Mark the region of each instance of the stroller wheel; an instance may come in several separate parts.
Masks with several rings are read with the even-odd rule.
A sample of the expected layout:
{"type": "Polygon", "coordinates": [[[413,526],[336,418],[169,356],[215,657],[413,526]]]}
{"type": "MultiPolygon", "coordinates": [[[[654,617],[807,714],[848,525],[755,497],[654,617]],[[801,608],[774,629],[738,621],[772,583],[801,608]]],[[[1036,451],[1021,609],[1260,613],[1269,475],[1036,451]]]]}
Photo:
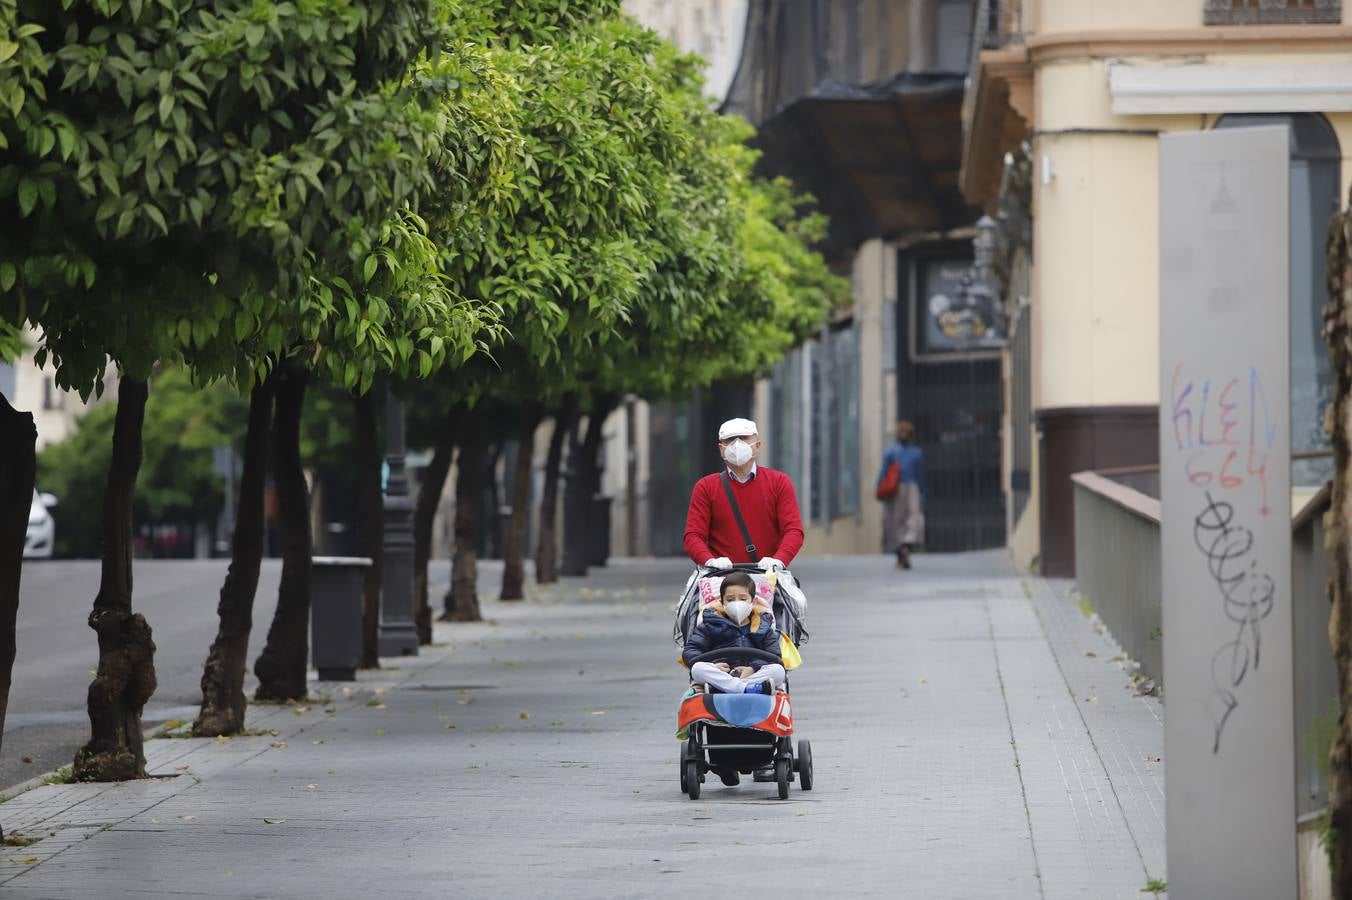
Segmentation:
{"type": "Polygon", "coordinates": [[[775,767],[775,773],[778,789],[778,795],[779,799],[784,800],[788,798],[789,794],[789,790],[791,759],[782,757],[776,760],[775,767]]]}
{"type": "Polygon", "coordinates": [[[698,800],[701,792],[701,780],[698,760],[688,759],[684,764],[683,785],[691,800],[698,800]]]}
{"type": "Polygon", "coordinates": [[[813,789],[813,777],[812,756],[810,742],[806,740],[799,740],[797,746],[797,753],[795,764],[798,773],[801,790],[808,791],[813,789]]]}

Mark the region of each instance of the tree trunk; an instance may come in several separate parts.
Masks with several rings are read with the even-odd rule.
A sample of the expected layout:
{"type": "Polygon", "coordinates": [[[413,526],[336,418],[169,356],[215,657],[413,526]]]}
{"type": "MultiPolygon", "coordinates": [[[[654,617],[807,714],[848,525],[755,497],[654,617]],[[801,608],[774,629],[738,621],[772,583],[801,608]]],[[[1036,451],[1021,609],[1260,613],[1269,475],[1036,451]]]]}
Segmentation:
{"type": "Polygon", "coordinates": [[[32,414],[17,412],[0,393],[0,746],[3,746],[3,732],[16,649],[16,626],[22,563],[28,517],[34,488],[36,430],[32,414]]]}
{"type": "Polygon", "coordinates": [[[256,386],[251,394],[239,495],[237,519],[232,540],[232,559],[220,593],[218,608],[219,623],[217,635],[209,651],[201,681],[203,698],[199,714],[193,725],[193,734],[199,738],[237,734],[244,726],[247,699],[243,688],[254,604],[264,546],[264,491],[276,376],[275,371],[265,381],[256,386]]]}
{"type": "Polygon", "coordinates": [[[535,432],[541,417],[538,405],[528,404],[523,411],[519,427],[516,464],[513,476],[511,505],[512,515],[505,541],[504,554],[504,574],[501,595],[502,600],[524,600],[525,565],[524,561],[530,517],[530,501],[535,432]]]}
{"type": "Polygon", "coordinates": [[[536,579],[539,584],[557,583],[559,576],[558,568],[557,509],[564,441],[572,430],[577,414],[577,400],[573,394],[566,398],[554,417],[554,425],[547,454],[539,518],[539,531],[536,556],[536,579]]]}
{"type": "Polygon", "coordinates": [[[564,528],[564,548],[562,574],[576,576],[586,576],[593,543],[597,538],[594,532],[601,524],[592,519],[593,499],[600,491],[601,470],[599,459],[605,421],[617,402],[610,396],[600,396],[593,399],[593,410],[589,413],[585,435],[581,444],[574,439],[569,446],[568,477],[565,485],[564,528]]]}
{"type": "Polygon", "coordinates": [[[261,701],[303,700],[307,693],[308,622],[310,611],[311,542],[308,513],[308,493],[300,456],[300,425],[308,374],[301,366],[288,364],[283,367],[277,386],[273,446],[273,470],[278,502],[283,562],[277,605],[265,647],[255,663],[255,673],[260,682],[255,699],[261,701]]]}
{"type": "Polygon", "coordinates": [[[479,535],[481,487],[488,440],[485,415],[471,413],[464,422],[459,442],[455,516],[455,542],[451,586],[444,599],[443,621],[482,621],[477,594],[477,544],[479,535]]]}
{"type": "Polygon", "coordinates": [[[1325,518],[1331,573],[1328,591],[1331,604],[1329,638],[1338,673],[1339,714],[1329,757],[1328,795],[1331,832],[1328,847],[1334,897],[1352,899],[1352,719],[1352,597],[1352,467],[1352,354],[1347,343],[1352,337],[1352,208],[1335,217],[1330,226],[1327,266],[1329,303],[1325,310],[1325,333],[1335,380],[1334,401],[1325,418],[1334,453],[1331,507],[1325,518]]]}
{"type": "Polygon", "coordinates": [[[99,661],[95,677],[88,690],[87,706],[91,724],[91,740],[76,753],[73,776],[80,781],[116,781],[145,777],[141,713],[156,687],[153,634],[143,615],[132,613],[132,577],[133,497],[142,454],[142,429],[148,393],[147,382],[125,377],[120,382],[109,471],[105,489],[102,524],[103,547],[101,584],[88,622],[98,635],[99,661]]]}
{"type": "Polygon", "coordinates": [[[360,475],[357,532],[359,554],[372,559],[372,565],[367,569],[364,588],[361,669],[380,669],[378,643],[380,602],[381,598],[384,509],[382,499],[381,476],[382,462],[373,390],[362,395],[353,397],[354,425],[356,440],[356,467],[360,475]]]}
{"type": "Polygon", "coordinates": [[[448,413],[438,436],[433,455],[421,478],[414,516],[415,624],[421,645],[432,644],[432,613],[429,596],[428,574],[434,521],[453,458],[462,411],[460,407],[453,407],[448,413]]]}

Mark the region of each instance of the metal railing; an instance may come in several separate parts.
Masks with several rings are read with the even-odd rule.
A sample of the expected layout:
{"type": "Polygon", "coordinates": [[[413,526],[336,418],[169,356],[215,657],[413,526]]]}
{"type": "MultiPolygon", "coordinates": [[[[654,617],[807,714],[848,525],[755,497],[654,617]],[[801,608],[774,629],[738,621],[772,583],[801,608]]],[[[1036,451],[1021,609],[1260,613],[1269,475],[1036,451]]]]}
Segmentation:
{"type": "Polygon", "coordinates": [[[1090,602],[1108,630],[1130,658],[1140,663],[1141,673],[1163,683],[1161,583],[1160,519],[1159,500],[1099,473],[1087,472],[1073,475],[1076,564],[1078,590],[1090,602]]]}
{"type": "MultiPolygon", "coordinates": [[[[1141,673],[1152,678],[1167,691],[1162,656],[1162,597],[1158,466],[1137,467],[1073,474],[1077,587],[1126,654],[1140,664],[1141,673]]],[[[1320,744],[1315,735],[1327,726],[1331,711],[1336,711],[1337,684],[1336,671],[1328,641],[1328,600],[1329,558],[1324,546],[1323,514],[1330,506],[1327,486],[1306,503],[1292,523],[1292,573],[1295,748],[1297,761],[1297,811],[1300,816],[1320,810],[1328,803],[1320,744]]],[[[1297,459],[1327,456],[1329,451],[1309,451],[1291,454],[1297,459]]]]}

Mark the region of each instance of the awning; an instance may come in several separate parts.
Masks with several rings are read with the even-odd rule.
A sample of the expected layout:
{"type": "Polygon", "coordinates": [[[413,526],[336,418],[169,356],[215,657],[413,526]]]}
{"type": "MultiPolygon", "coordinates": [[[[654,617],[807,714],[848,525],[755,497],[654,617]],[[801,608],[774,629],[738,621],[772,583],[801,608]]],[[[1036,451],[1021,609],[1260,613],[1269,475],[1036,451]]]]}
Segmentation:
{"type": "Polygon", "coordinates": [[[775,0],[751,0],[742,58],[723,110],[744,116],[760,130],[755,143],[763,153],[761,168],[765,173],[788,176],[800,189],[813,193],[832,224],[826,253],[835,260],[848,256],[859,243],[873,237],[900,237],[909,233],[943,231],[968,225],[978,216],[962,197],[957,180],[962,151],[961,115],[965,73],[917,73],[910,58],[909,5],[879,0],[817,0],[800,6],[775,0]]]}

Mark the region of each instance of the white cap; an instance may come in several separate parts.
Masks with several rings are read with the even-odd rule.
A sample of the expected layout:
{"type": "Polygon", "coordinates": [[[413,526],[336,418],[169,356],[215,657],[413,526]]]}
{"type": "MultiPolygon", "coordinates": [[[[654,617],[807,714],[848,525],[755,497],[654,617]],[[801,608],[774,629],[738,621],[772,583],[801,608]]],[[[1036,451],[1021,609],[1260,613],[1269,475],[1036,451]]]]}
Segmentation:
{"type": "Polygon", "coordinates": [[[758,428],[753,421],[743,418],[734,418],[723,423],[720,427],[718,437],[720,442],[737,437],[744,437],[758,434],[758,428]]]}

